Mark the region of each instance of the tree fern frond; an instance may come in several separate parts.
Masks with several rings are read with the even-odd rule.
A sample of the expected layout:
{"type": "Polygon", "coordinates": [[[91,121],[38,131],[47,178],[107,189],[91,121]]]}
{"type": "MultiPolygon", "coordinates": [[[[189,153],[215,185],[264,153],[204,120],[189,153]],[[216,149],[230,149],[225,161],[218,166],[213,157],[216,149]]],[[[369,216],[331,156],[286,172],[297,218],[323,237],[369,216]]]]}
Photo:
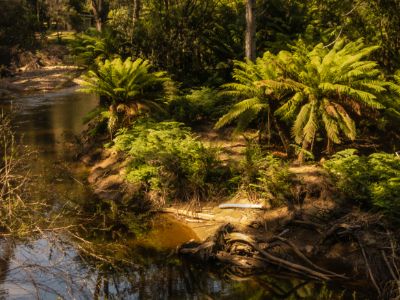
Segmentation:
{"type": "Polygon", "coordinates": [[[215,125],[215,128],[220,128],[232,122],[245,112],[248,111],[252,110],[252,107],[257,105],[259,108],[260,106],[259,105],[263,105],[263,107],[267,107],[267,104],[262,104],[259,98],[251,98],[242,101],[234,105],[228,113],[221,117],[215,125]]]}

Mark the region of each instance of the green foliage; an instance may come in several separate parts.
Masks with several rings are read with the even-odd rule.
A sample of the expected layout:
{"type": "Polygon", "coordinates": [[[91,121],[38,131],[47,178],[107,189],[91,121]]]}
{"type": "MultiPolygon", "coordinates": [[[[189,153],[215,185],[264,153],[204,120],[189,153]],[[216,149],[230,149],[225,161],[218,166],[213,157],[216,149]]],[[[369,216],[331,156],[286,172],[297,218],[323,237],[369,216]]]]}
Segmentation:
{"type": "Polygon", "coordinates": [[[400,8],[400,1],[385,1],[373,0],[369,1],[359,0],[313,0],[306,3],[306,13],[308,21],[308,25],[303,35],[309,42],[320,41],[326,43],[330,43],[339,37],[351,40],[355,40],[361,37],[365,38],[367,43],[380,46],[379,50],[372,54],[374,59],[387,70],[391,72],[400,67],[400,47],[399,30],[400,19],[397,12],[400,8]]]}
{"type": "Polygon", "coordinates": [[[192,86],[209,85],[229,77],[230,65],[229,60],[242,57],[243,49],[244,13],[244,4],[240,1],[218,1],[212,0],[194,1],[190,0],[166,1],[151,0],[142,2],[141,14],[139,20],[133,24],[129,6],[125,4],[112,10],[110,14],[110,25],[130,44],[131,55],[148,58],[158,68],[163,69],[174,75],[174,79],[183,82],[185,87],[192,86]]]}
{"type": "Polygon", "coordinates": [[[155,109],[160,110],[165,102],[167,94],[173,92],[171,81],[165,72],[151,72],[149,61],[140,59],[133,61],[129,58],[123,61],[120,57],[111,61],[99,62],[97,65],[97,71],[90,70],[87,74],[82,76],[81,91],[88,93],[95,93],[103,97],[103,106],[109,106],[109,111],[102,111],[102,116],[108,119],[108,125],[111,133],[121,126],[126,126],[130,124],[133,119],[145,113],[155,109]]]}
{"type": "Polygon", "coordinates": [[[226,110],[228,98],[219,95],[217,91],[207,87],[201,87],[203,88],[190,90],[188,94],[182,96],[178,96],[172,99],[169,103],[169,112],[174,119],[180,122],[193,125],[210,121],[214,121],[223,114],[226,110]]]}
{"type": "Polygon", "coordinates": [[[344,138],[355,140],[357,133],[354,115],[358,118],[382,110],[386,107],[391,107],[392,111],[397,111],[392,102],[398,101],[399,86],[384,79],[375,62],[365,59],[378,47],[370,46],[365,46],[363,40],[347,43],[339,39],[331,49],[320,43],[311,50],[303,43],[299,42],[292,52],[282,51],[276,56],[268,52],[254,62],[236,62],[233,76],[236,82],[223,85],[225,93],[234,97],[239,100],[216,124],[217,129],[237,119],[238,123],[238,129],[245,129],[251,121],[256,120],[261,131],[266,132],[269,138],[271,134],[271,123],[278,125],[274,117],[279,117],[283,121],[292,126],[292,134],[296,143],[301,145],[303,151],[312,151],[317,140],[325,139],[328,153],[334,143],[339,144],[344,138]]]}
{"type": "Polygon", "coordinates": [[[130,156],[131,160],[127,169],[126,178],[130,181],[137,184],[148,193],[154,203],[162,204],[169,200],[202,200],[221,192],[219,184],[228,173],[216,156],[216,149],[206,147],[186,128],[181,123],[173,122],[162,122],[158,123],[148,120],[137,120],[130,129],[120,129],[114,140],[114,149],[125,152],[130,156]]]}
{"type": "Polygon", "coordinates": [[[333,143],[340,144],[344,138],[354,140],[357,134],[355,121],[351,114],[359,116],[367,115],[368,112],[381,110],[385,107],[382,103],[382,99],[389,90],[390,83],[383,79],[376,63],[365,59],[378,47],[370,46],[365,46],[363,40],[347,43],[339,39],[331,49],[319,44],[309,51],[305,45],[301,43],[296,46],[293,52],[282,51],[277,55],[276,60],[270,62],[277,65],[279,69],[278,80],[261,82],[275,91],[286,94],[284,104],[274,113],[284,120],[292,124],[292,133],[296,143],[301,144],[303,149],[312,150],[317,137],[322,137],[326,140],[328,152],[333,143]]]}
{"type": "Polygon", "coordinates": [[[233,98],[236,102],[227,113],[222,116],[215,125],[216,128],[220,128],[237,120],[236,131],[241,131],[247,129],[251,123],[257,124],[259,138],[260,142],[265,133],[269,144],[271,140],[273,132],[272,127],[276,129],[286,149],[287,140],[282,131],[274,115],[274,112],[279,104],[283,95],[279,91],[275,91],[260,82],[263,82],[276,80],[278,75],[276,66],[272,62],[275,56],[268,51],[261,58],[257,58],[255,63],[248,61],[243,62],[235,60],[234,65],[233,77],[236,81],[222,86],[223,89],[222,94],[233,98]]]}
{"type": "Polygon", "coordinates": [[[257,1],[257,14],[256,18],[257,26],[257,44],[258,53],[262,53],[267,50],[273,53],[277,53],[282,50],[289,50],[288,45],[292,44],[300,36],[305,32],[309,18],[307,8],[311,1],[291,0],[269,0],[267,1],[257,1]],[[264,21],[268,19],[268,23],[264,21]]]}
{"type": "Polygon", "coordinates": [[[77,63],[84,66],[92,68],[97,66],[101,62],[103,62],[107,59],[112,59],[118,57],[123,54],[123,42],[118,37],[115,32],[108,28],[105,28],[101,33],[94,29],[90,29],[83,33],[77,34],[69,43],[69,47],[72,53],[76,58],[77,63]]]}
{"type": "Polygon", "coordinates": [[[400,158],[393,154],[381,153],[375,153],[368,156],[358,156],[356,150],[352,149],[348,149],[337,153],[329,160],[325,162],[324,166],[332,175],[335,179],[337,186],[348,200],[358,202],[367,207],[372,206],[381,210],[388,215],[396,218],[400,218],[400,158]]]}
{"type": "Polygon", "coordinates": [[[217,129],[230,123],[236,119],[238,119],[238,129],[242,130],[246,128],[250,122],[257,118],[260,114],[270,116],[270,102],[275,100],[267,94],[269,94],[265,86],[260,85],[259,82],[263,80],[275,79],[277,73],[269,62],[273,56],[268,52],[261,58],[257,58],[256,62],[254,63],[250,61],[243,62],[239,61],[235,61],[235,67],[233,73],[233,78],[238,82],[226,84],[222,87],[226,90],[222,94],[233,96],[240,100],[234,105],[229,112],[219,119],[215,126],[217,129]]]}
{"type": "Polygon", "coordinates": [[[288,168],[288,164],[270,154],[263,152],[259,145],[253,142],[249,142],[246,148],[244,160],[242,160],[239,168],[239,172],[241,189],[246,191],[249,197],[263,198],[274,207],[281,206],[290,203],[293,199],[293,195],[291,191],[291,186],[293,183],[293,175],[288,168]]]}

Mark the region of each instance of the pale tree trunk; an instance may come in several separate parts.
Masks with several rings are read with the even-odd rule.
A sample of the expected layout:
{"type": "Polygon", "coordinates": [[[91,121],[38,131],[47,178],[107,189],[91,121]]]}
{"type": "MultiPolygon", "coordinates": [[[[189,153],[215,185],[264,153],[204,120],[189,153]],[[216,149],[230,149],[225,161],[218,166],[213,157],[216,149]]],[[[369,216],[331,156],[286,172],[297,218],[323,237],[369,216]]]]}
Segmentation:
{"type": "Polygon", "coordinates": [[[255,37],[256,33],[256,29],[255,10],[256,0],[246,0],[246,21],[245,44],[245,54],[246,58],[252,61],[255,61],[256,57],[256,42],[255,37]]]}
{"type": "Polygon", "coordinates": [[[91,0],[91,5],[94,16],[95,21],[96,25],[96,29],[100,32],[102,31],[103,25],[105,21],[106,17],[105,5],[104,0],[91,0]]]}
{"type": "Polygon", "coordinates": [[[135,25],[139,19],[140,15],[141,4],[141,0],[133,0],[133,11],[132,22],[134,27],[135,25]]]}

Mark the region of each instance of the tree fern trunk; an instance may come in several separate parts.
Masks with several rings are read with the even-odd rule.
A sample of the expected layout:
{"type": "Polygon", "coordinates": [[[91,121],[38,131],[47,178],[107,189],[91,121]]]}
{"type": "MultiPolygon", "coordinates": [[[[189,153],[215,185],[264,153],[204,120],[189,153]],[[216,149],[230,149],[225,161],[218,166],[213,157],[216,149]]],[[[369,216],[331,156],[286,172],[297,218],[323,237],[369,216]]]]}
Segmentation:
{"type": "Polygon", "coordinates": [[[285,133],[279,125],[277,120],[276,119],[272,114],[271,116],[271,120],[276,130],[277,131],[282,143],[283,147],[285,148],[285,152],[288,153],[289,149],[289,140],[286,135],[285,133]]]}
{"type": "Polygon", "coordinates": [[[300,151],[298,155],[298,162],[302,164],[304,161],[305,156],[305,152],[303,151],[307,151],[307,150],[309,146],[309,143],[305,138],[302,143],[302,146],[300,151]]]}
{"type": "Polygon", "coordinates": [[[332,152],[332,142],[330,138],[328,138],[327,143],[326,151],[329,156],[332,152]]]}

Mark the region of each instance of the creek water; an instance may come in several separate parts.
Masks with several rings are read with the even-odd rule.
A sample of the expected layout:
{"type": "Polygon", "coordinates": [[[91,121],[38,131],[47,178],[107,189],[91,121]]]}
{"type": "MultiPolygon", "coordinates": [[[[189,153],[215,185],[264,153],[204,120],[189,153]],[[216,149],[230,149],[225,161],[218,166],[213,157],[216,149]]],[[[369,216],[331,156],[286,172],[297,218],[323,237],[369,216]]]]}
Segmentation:
{"type": "MultiPolygon", "coordinates": [[[[232,273],[213,266],[201,266],[180,259],[171,254],[179,243],[197,238],[191,229],[171,218],[160,215],[153,218],[145,232],[140,235],[115,238],[107,245],[112,245],[115,256],[126,262],[115,267],[102,260],[84,255],[79,244],[73,243],[60,232],[44,233],[23,241],[16,241],[5,239],[0,241],[0,299],[211,299],[353,299],[353,293],[297,278],[284,277],[272,274],[246,278],[239,278],[232,273]]],[[[36,152],[30,163],[31,174],[35,183],[31,188],[29,195],[40,201],[45,201],[55,207],[62,207],[69,203],[78,203],[93,202],[93,197],[84,182],[85,173],[79,167],[70,146],[74,136],[79,134],[84,128],[82,120],[86,114],[98,104],[97,97],[78,93],[72,88],[56,92],[22,97],[2,105],[3,107],[12,105],[16,109],[14,127],[23,144],[36,152]]],[[[104,236],[100,235],[92,239],[95,246],[97,241],[100,247],[105,247],[104,236]]],[[[76,220],[70,216],[59,222],[66,226],[73,225],[76,220]]]]}

